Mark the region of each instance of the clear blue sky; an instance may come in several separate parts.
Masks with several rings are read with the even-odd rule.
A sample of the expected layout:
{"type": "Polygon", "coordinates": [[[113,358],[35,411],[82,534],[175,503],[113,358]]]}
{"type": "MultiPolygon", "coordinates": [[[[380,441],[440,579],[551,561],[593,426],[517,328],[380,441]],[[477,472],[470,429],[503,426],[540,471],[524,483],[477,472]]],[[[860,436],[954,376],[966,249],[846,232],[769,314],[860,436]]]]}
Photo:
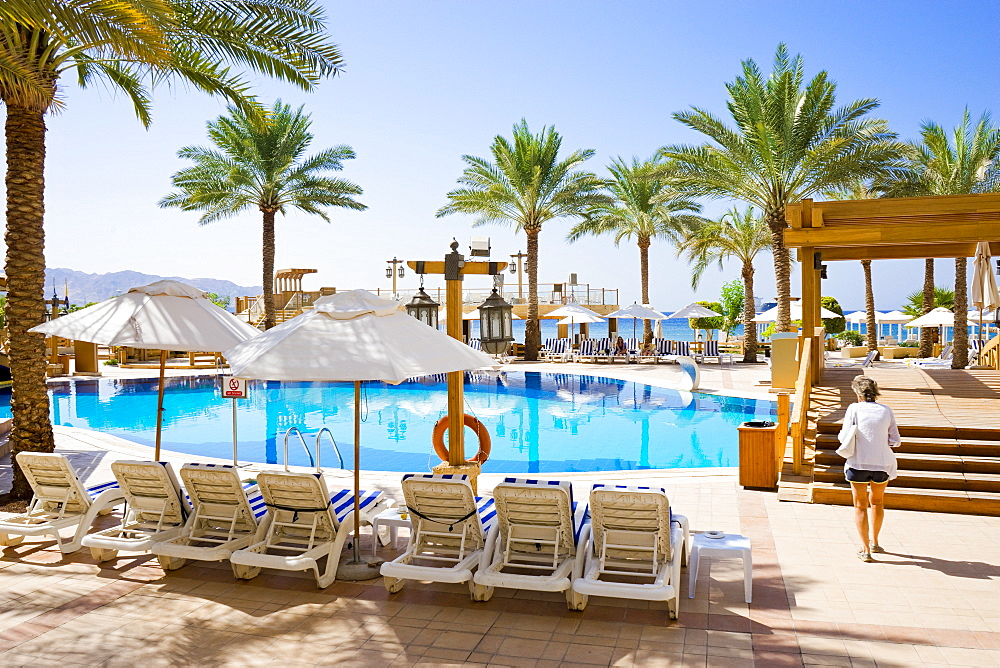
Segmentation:
{"type": "MultiPolygon", "coordinates": [[[[915,138],[921,121],[931,119],[952,128],[967,105],[974,114],[997,107],[1000,81],[995,4],[972,2],[768,2],[507,2],[327,2],[330,30],[345,55],[346,71],[311,94],[268,81],[257,86],[265,103],[280,97],[313,113],[316,149],[345,142],[359,155],[341,174],[363,186],[368,212],[331,211],[332,224],[294,212],[278,221],[276,266],[319,268],[306,287],[387,288],[386,259],[439,259],[454,235],[465,247],[471,234],[492,236],[495,260],[524,248],[523,237],[504,227],[473,229],[463,216],[433,217],[462,170],[461,154],[487,156],[490,141],[524,116],[534,129],[550,123],[564,136],[564,147],[596,149],[588,168],[601,173],[612,156],[648,156],[661,145],[700,140],[671,118],[672,112],[696,105],[724,114],[725,84],[736,76],[742,59],[754,58],[766,71],[779,41],[803,56],[809,77],[824,68],[838,84],[838,102],[873,96],[883,103],[878,111],[903,138],[915,138]]],[[[66,78],[66,112],[49,119],[47,182],[47,265],[94,272],[132,269],[165,275],[226,278],[246,285],[260,282],[260,213],[198,227],[196,214],[157,209],[156,201],[170,190],[170,175],[186,164],[175,156],[181,146],[207,143],[204,124],[224,111],[222,102],[180,89],[162,89],[155,95],[154,124],[148,132],[135,120],[128,101],[103,89],[78,90],[66,78]]],[[[541,234],[540,282],[564,281],[571,271],[595,287],[619,287],[625,304],[639,297],[638,252],[633,244],[616,249],[609,239],[589,239],[569,246],[564,240],[571,221],[554,221],[541,234]]],[[[652,247],[652,304],[665,310],[693,300],[688,270],[665,242],[652,247]]],[[[898,307],[906,293],[920,288],[922,262],[875,262],[876,302],[883,309],[898,307]]],[[[823,290],[848,307],[863,306],[861,271],[857,263],[836,263],[823,290]]],[[[696,298],[717,298],[720,283],[738,277],[736,266],[707,272],[696,298]]],[[[771,297],[774,291],[769,256],[758,260],[757,295],[771,297]]],[[[954,280],[951,261],[938,261],[939,284],[954,280]]],[[[718,214],[723,204],[711,203],[706,210],[718,214]]],[[[416,287],[410,273],[401,286],[416,287]]]]}

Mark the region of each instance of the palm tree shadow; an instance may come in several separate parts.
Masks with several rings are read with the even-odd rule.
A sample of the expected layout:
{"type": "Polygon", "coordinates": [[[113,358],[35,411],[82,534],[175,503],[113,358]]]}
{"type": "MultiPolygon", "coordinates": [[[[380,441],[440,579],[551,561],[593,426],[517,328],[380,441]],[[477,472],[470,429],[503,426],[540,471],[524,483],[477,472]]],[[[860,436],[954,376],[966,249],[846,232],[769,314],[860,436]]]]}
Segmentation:
{"type": "Polygon", "coordinates": [[[878,563],[891,566],[916,566],[924,569],[937,571],[947,576],[986,580],[1000,576],[1000,565],[976,561],[954,561],[935,557],[889,552],[878,553],[873,555],[878,563]],[[886,556],[901,557],[901,560],[883,560],[878,557],[886,556]]]}

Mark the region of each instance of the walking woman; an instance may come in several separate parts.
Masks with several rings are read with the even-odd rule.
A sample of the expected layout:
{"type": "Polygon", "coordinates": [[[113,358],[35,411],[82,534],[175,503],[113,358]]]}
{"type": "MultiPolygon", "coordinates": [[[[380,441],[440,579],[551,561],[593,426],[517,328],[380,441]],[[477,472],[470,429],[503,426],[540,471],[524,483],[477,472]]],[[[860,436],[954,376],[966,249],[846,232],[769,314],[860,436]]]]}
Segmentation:
{"type": "Polygon", "coordinates": [[[852,382],[852,387],[859,401],[850,405],[845,414],[841,434],[845,434],[852,424],[857,424],[854,454],[845,461],[845,477],[851,483],[856,525],[863,545],[857,556],[864,562],[872,562],[871,552],[884,552],[879,543],[879,536],[884,516],[884,493],[889,481],[897,477],[896,457],[892,449],[898,448],[901,442],[895,419],[890,408],[875,401],[879,394],[876,382],[867,376],[859,375],[852,382]],[[871,508],[871,542],[869,538],[869,508],[871,508]]]}

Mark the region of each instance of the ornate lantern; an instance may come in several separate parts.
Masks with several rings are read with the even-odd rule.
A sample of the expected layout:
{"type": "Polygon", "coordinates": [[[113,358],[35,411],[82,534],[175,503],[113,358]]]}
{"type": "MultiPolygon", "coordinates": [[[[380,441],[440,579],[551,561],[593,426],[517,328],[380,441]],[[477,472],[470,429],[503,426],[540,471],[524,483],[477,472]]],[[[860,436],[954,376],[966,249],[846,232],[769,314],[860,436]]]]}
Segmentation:
{"type": "Polygon", "coordinates": [[[421,281],[419,290],[415,293],[412,299],[406,306],[407,313],[422,322],[433,328],[437,329],[438,325],[438,320],[439,304],[434,301],[423,289],[423,277],[421,274],[421,281]]]}
{"type": "Polygon", "coordinates": [[[508,303],[499,295],[495,286],[491,295],[479,306],[480,318],[480,335],[483,352],[493,355],[498,355],[506,352],[510,342],[514,340],[512,333],[512,305],[508,303]]]}

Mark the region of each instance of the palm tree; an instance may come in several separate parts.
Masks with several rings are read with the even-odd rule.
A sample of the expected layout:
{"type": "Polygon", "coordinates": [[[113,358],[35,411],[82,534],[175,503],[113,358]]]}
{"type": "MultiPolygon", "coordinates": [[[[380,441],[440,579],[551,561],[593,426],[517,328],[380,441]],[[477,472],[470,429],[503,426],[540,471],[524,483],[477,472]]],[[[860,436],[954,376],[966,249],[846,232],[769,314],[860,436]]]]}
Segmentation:
{"type": "Polygon", "coordinates": [[[314,137],[310,132],[311,120],[301,107],[295,111],[278,100],[263,120],[230,106],[228,115],[208,123],[208,133],[216,147],[188,146],[178,152],[179,157],[192,160],[195,164],[174,174],[172,180],[177,189],[158,202],[161,207],[176,207],[186,211],[204,211],[198,224],[205,225],[252,208],[261,211],[263,220],[263,294],[265,309],[264,329],[269,329],[276,324],[273,288],[275,244],[275,213],[285,214],[288,206],[330,220],[321,207],[336,206],[362,211],[368,207],[350,198],[363,192],[359,186],[346,180],[327,177],[322,172],[342,170],[342,161],[356,157],[351,146],[340,145],[304,158],[305,152],[314,137]]]}
{"type": "MultiPolygon", "coordinates": [[[[663,164],[656,159],[645,161],[633,158],[631,165],[618,156],[608,168],[612,178],[605,182],[614,199],[597,208],[587,217],[573,227],[566,239],[572,243],[586,235],[613,235],[616,247],[624,239],[635,238],[640,253],[641,297],[644,304],[650,303],[649,290],[649,248],[654,238],[667,239],[677,242],[689,231],[705,220],[696,214],[701,208],[699,204],[671,187],[661,168],[663,164]]],[[[644,323],[644,340],[647,344],[652,338],[652,326],[647,319],[644,323]]]]}
{"type": "Polygon", "coordinates": [[[861,99],[839,108],[834,108],[836,85],[823,70],[803,88],[804,72],[801,55],[790,59],[785,44],[778,44],[771,74],[765,77],[752,59],[742,62],[742,75],[727,86],[729,94],[728,109],[737,127],[732,128],[706,110],[698,108],[673,114],[676,120],[708,136],[712,142],[698,146],[681,145],[661,148],[661,155],[679,161],[679,184],[695,195],[742,200],[761,209],[771,232],[778,301],[777,332],[789,331],[790,260],[783,242],[786,205],[858,179],[878,178],[894,172],[894,162],[903,147],[882,121],[867,117],[879,104],[876,99],[861,99]]]}
{"type": "MultiPolygon", "coordinates": [[[[0,99],[6,107],[6,261],[13,423],[10,440],[14,454],[22,450],[51,451],[54,447],[45,382],[45,354],[43,336],[26,332],[44,319],[44,172],[46,115],[64,108],[63,75],[68,74],[84,88],[101,82],[121,90],[132,103],[141,123],[150,124],[150,85],[182,82],[248,109],[255,107],[246,82],[229,68],[235,64],[309,89],[322,77],[336,72],[342,63],[338,49],[327,41],[322,12],[312,0],[278,0],[266,3],[208,3],[185,0],[134,0],[85,2],[6,0],[0,9],[0,99]]],[[[14,497],[25,497],[31,491],[15,465],[14,497]]]]}
{"type": "Polygon", "coordinates": [[[592,149],[574,151],[562,159],[559,155],[563,137],[552,127],[545,127],[536,135],[531,134],[526,120],[522,119],[513,129],[513,141],[498,135],[491,146],[493,161],[468,155],[461,157],[467,166],[458,182],[463,186],[448,193],[450,203],[438,210],[437,217],[460,213],[477,215],[475,225],[494,224],[514,224],[517,231],[524,231],[527,237],[528,308],[525,336],[525,360],[535,361],[540,343],[537,285],[538,238],[545,222],[564,217],[583,217],[589,211],[608,202],[609,198],[601,192],[603,183],[595,174],[575,169],[595,154],[592,149]]]}
{"type": "MultiPolygon", "coordinates": [[[[953,195],[1000,191],[1000,179],[996,178],[997,160],[1000,156],[1000,128],[993,125],[989,112],[983,113],[973,127],[969,110],[965,109],[961,122],[950,134],[932,120],[921,124],[921,142],[911,144],[909,170],[899,180],[910,193],[928,195],[953,195]]],[[[955,259],[954,332],[954,345],[953,368],[963,368],[968,364],[967,281],[967,257],[955,259]]],[[[928,305],[928,294],[933,288],[933,260],[928,260],[925,275],[924,306],[928,305]]]]}
{"type": "Polygon", "coordinates": [[[752,206],[742,211],[734,207],[717,220],[708,222],[689,233],[681,242],[678,251],[694,264],[692,275],[692,288],[697,288],[704,270],[713,263],[717,263],[721,269],[726,259],[733,257],[740,261],[744,292],[743,314],[742,321],[744,328],[744,363],[757,363],[757,333],[753,319],[755,315],[754,284],[754,260],[759,253],[771,247],[772,237],[766,220],[758,215],[752,206]]]}

